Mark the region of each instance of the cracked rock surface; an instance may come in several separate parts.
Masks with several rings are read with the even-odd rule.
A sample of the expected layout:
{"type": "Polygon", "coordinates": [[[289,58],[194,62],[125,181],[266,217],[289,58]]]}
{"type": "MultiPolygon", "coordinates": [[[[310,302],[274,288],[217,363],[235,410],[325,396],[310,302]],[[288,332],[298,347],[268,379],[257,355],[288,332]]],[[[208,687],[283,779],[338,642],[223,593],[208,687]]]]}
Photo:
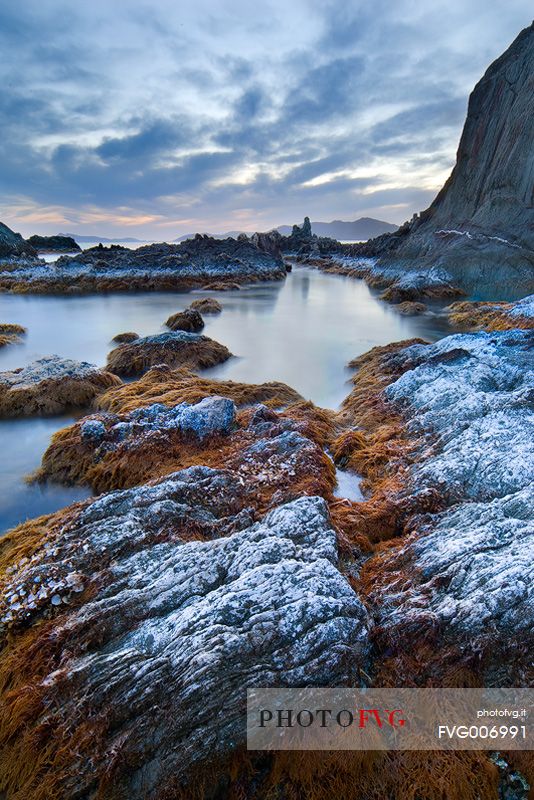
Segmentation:
{"type": "Polygon", "coordinates": [[[534,521],[534,459],[532,455],[534,376],[532,365],[533,331],[511,331],[450,336],[431,346],[414,345],[391,357],[394,362],[412,367],[386,389],[385,395],[394,408],[401,408],[413,436],[418,438],[419,446],[404,492],[416,500],[431,491],[445,508],[441,513],[415,516],[407,540],[383,558],[375,590],[380,626],[386,641],[412,647],[422,640],[434,641],[437,657],[451,647],[459,663],[464,659],[477,660],[487,685],[528,685],[534,626],[534,521]]]}
{"type": "MultiPolygon", "coordinates": [[[[47,570],[64,573],[64,583],[74,570],[78,582],[85,585],[85,575],[98,590],[79,595],[69,613],[64,605],[49,607],[55,616],[55,642],[70,643],[59,664],[33,687],[41,699],[38,719],[58,738],[76,729],[76,754],[68,749],[57,756],[54,789],[87,796],[110,781],[115,791],[130,797],[154,798],[163,782],[182,777],[196,762],[221,756],[245,742],[244,707],[247,686],[343,685],[356,665],[365,663],[368,647],[366,610],[337,568],[337,544],[325,501],[317,497],[305,497],[275,509],[253,526],[242,517],[239,531],[213,541],[181,541],[179,528],[194,517],[226,534],[235,498],[231,481],[222,471],[194,468],[174,475],[154,486],[105,495],[66,520],[49,550],[17,567],[13,582],[27,584],[39,574],[43,582],[47,570]]],[[[38,781],[38,765],[20,789],[31,791],[32,781],[38,781]]]]}

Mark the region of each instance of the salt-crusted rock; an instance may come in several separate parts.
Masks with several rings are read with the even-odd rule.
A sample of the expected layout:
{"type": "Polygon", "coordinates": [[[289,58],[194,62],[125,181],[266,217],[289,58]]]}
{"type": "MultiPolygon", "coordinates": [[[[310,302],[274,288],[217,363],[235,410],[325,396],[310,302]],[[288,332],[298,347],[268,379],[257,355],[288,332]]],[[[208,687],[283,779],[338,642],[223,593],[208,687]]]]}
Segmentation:
{"type": "Polygon", "coordinates": [[[198,310],[188,308],[183,311],[175,313],[168,318],[165,324],[167,327],[174,331],[181,330],[192,332],[198,332],[202,330],[204,326],[204,322],[201,315],[198,310]]]}
{"type": "Polygon", "coordinates": [[[397,363],[419,364],[403,375],[385,391],[387,398],[409,410],[408,428],[415,433],[430,433],[429,447],[422,455],[420,464],[414,468],[413,479],[419,489],[435,487],[451,502],[459,500],[490,500],[521,489],[534,479],[534,460],[532,456],[532,442],[534,435],[534,415],[532,411],[532,398],[534,390],[534,370],[532,366],[532,349],[534,333],[528,331],[450,335],[432,346],[416,345],[401,352],[397,357],[397,363]]]}
{"type": "Polygon", "coordinates": [[[510,316],[515,319],[519,318],[532,319],[534,318],[534,293],[510,305],[506,309],[506,313],[510,316]]]}
{"type": "MultiPolygon", "coordinates": [[[[234,499],[223,473],[199,468],[174,475],[156,486],[106,495],[73,516],[52,539],[49,553],[42,547],[12,575],[12,585],[28,585],[34,577],[75,572],[74,586],[90,584],[85,595],[67,591],[67,602],[43,601],[54,623],[54,641],[64,645],[62,659],[37,673],[35,661],[20,651],[17,679],[32,693],[32,711],[21,715],[13,694],[5,698],[1,713],[10,715],[10,729],[16,733],[6,744],[12,766],[12,788],[27,795],[43,779],[58,794],[90,794],[112,785],[115,794],[148,800],[159,796],[162,787],[185,781],[192,767],[209,759],[211,764],[245,744],[245,699],[247,686],[336,686],[353,679],[354,670],[365,666],[368,653],[368,613],[338,569],[336,540],[323,499],[309,496],[274,510],[261,522],[213,542],[182,541],[178,533],[190,521],[207,519],[217,527],[217,518],[234,499]],[[52,750],[47,762],[27,760],[24,769],[17,769],[16,757],[23,746],[31,748],[32,734],[42,725],[66,746],[52,750]]],[[[13,614],[10,651],[29,642],[17,637],[18,625],[29,625],[37,610],[13,614]]],[[[45,630],[36,626],[32,646],[38,649],[45,630]]]]}
{"type": "MultiPolygon", "coordinates": [[[[382,293],[381,298],[390,302],[397,303],[414,300],[418,298],[426,298],[453,297],[463,294],[460,290],[452,284],[452,278],[444,269],[431,269],[427,272],[420,272],[412,271],[405,273],[394,279],[390,286],[382,293]]],[[[381,276],[385,277],[387,273],[383,272],[381,276]]]]}
{"type": "Polygon", "coordinates": [[[100,393],[111,387],[120,385],[121,381],[114,375],[85,362],[79,362],[54,356],[50,356],[38,360],[20,369],[0,373],[0,417],[11,417],[59,413],[69,406],[87,406],[100,393]]]}
{"type": "Polygon", "coordinates": [[[166,364],[170,366],[185,366],[195,369],[207,368],[226,361],[231,355],[230,351],[223,345],[203,335],[182,331],[177,331],[158,334],[137,339],[130,343],[124,343],[109,353],[107,361],[107,366],[109,370],[119,375],[130,376],[140,374],[153,366],[160,364],[166,364]]]}
{"type": "MultiPolygon", "coordinates": [[[[283,279],[286,273],[281,257],[261,249],[249,240],[219,239],[198,235],[179,244],[156,243],[139,247],[135,250],[117,245],[107,247],[99,246],[87,249],[72,257],[62,256],[52,265],[40,263],[21,263],[6,271],[0,270],[0,289],[9,291],[45,293],[150,290],[169,290],[180,291],[202,286],[209,281],[242,283],[283,279]]],[[[35,252],[24,242],[25,247],[35,252]]]]}
{"type": "Polygon", "coordinates": [[[408,539],[376,559],[371,571],[376,575],[374,590],[378,624],[385,649],[415,652],[430,645],[436,658],[425,657],[427,667],[445,675],[467,666],[493,685],[528,685],[534,626],[533,570],[534,540],[534,462],[532,444],[534,437],[534,370],[532,366],[533,331],[516,330],[450,336],[431,346],[413,345],[387,358],[391,372],[407,370],[384,391],[390,408],[403,414],[414,443],[405,483],[396,503],[418,511],[439,510],[404,522],[408,539]]]}
{"type": "Polygon", "coordinates": [[[238,476],[253,507],[260,511],[304,494],[319,494],[329,498],[335,479],[331,463],[323,451],[322,441],[314,441],[313,413],[295,419],[260,406],[244,409],[237,414],[234,402],[230,398],[211,396],[193,404],[185,403],[170,406],[159,403],[140,407],[126,414],[101,413],[84,419],[58,432],[43,456],[41,468],[33,476],[34,480],[71,484],[90,484],[96,493],[138,485],[191,465],[201,463],[213,467],[224,467],[238,476]]]}
{"type": "Polygon", "coordinates": [[[178,428],[186,432],[190,432],[200,439],[215,433],[228,433],[235,420],[235,404],[229,399],[222,397],[208,397],[193,405],[182,403],[170,409],[163,404],[156,404],[132,412],[130,416],[132,426],[146,427],[155,430],[178,428]]]}
{"type": "MultiPolygon", "coordinates": [[[[424,523],[395,556],[395,562],[410,579],[410,584],[399,590],[395,582],[381,584],[386,594],[379,623],[392,637],[399,636],[416,641],[423,634],[430,636],[439,630],[442,648],[453,648],[482,659],[486,685],[529,685],[528,666],[534,643],[534,523],[532,519],[534,492],[531,487],[486,503],[466,503],[456,506],[424,523]]],[[[396,568],[391,561],[388,566],[392,571],[396,568]]]]}

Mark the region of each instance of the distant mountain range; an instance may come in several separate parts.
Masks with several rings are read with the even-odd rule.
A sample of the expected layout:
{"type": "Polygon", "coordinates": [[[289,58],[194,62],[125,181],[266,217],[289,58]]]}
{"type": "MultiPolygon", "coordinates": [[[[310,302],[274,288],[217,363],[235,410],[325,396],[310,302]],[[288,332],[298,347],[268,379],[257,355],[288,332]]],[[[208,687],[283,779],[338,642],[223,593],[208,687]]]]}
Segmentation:
{"type": "Polygon", "coordinates": [[[81,243],[93,242],[110,243],[122,242],[125,243],[138,243],[142,244],[146,241],[131,237],[113,238],[108,238],[96,235],[81,235],[73,233],[60,233],[59,236],[63,236],[72,237],[76,242],[81,243]]]}
{"type": "MultiPolygon", "coordinates": [[[[396,231],[398,226],[373,218],[363,217],[353,221],[335,220],[331,222],[311,222],[313,234],[341,240],[364,241],[386,233],[396,231]]],[[[137,243],[142,244],[147,241],[133,237],[111,238],[96,235],[83,235],[72,233],[61,233],[57,235],[72,237],[77,243],[85,243],[100,242],[104,244],[111,243],[137,243]]],[[[212,237],[221,239],[230,237],[235,238],[241,233],[245,233],[250,236],[254,231],[246,231],[234,230],[223,233],[209,233],[212,237]]],[[[281,225],[276,229],[283,235],[289,235],[292,229],[291,225],[281,225]]],[[[178,242],[194,237],[194,232],[180,236],[173,241],[178,242]]]]}
{"type": "MultiPolygon", "coordinates": [[[[363,217],[353,221],[347,221],[335,220],[331,222],[312,222],[312,232],[317,235],[329,237],[339,240],[347,240],[360,241],[370,239],[385,233],[394,232],[398,226],[373,218],[363,217]]],[[[229,231],[225,233],[208,234],[216,238],[237,237],[241,232],[251,236],[251,232],[243,231],[229,231]]],[[[283,235],[289,235],[292,229],[291,225],[282,225],[276,229],[283,235]]],[[[193,233],[179,236],[175,241],[180,242],[193,237],[193,233]]]]}

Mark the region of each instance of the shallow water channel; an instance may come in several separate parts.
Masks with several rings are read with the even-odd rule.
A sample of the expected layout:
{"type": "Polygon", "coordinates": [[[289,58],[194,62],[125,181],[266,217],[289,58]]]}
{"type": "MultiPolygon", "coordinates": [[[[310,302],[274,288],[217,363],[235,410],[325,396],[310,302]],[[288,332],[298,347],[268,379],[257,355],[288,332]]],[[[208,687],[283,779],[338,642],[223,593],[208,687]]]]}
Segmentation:
{"type": "MultiPolygon", "coordinates": [[[[362,281],[297,266],[284,282],[252,285],[235,291],[208,293],[223,303],[223,312],[216,316],[206,315],[204,333],[226,345],[236,356],[225,363],[205,372],[213,377],[251,382],[278,380],[288,383],[319,406],[336,408],[350,391],[348,361],[376,345],[416,337],[434,341],[452,332],[438,306],[433,306],[430,314],[417,317],[403,317],[386,304],[362,281]]],[[[20,323],[29,329],[22,344],[10,345],[0,350],[0,370],[14,369],[45,355],[55,354],[104,366],[114,334],[132,330],[144,336],[164,330],[163,324],[170,314],[184,308],[202,292],[189,293],[142,293],[62,297],[46,296],[0,295],[0,321],[20,323]]],[[[0,421],[0,531],[4,531],[21,521],[59,508],[88,495],[89,491],[79,487],[40,486],[25,484],[24,477],[36,469],[52,434],[72,421],[76,416],[67,414],[60,417],[0,421]]],[[[356,499],[360,496],[356,476],[339,472],[338,495],[356,499]]]]}

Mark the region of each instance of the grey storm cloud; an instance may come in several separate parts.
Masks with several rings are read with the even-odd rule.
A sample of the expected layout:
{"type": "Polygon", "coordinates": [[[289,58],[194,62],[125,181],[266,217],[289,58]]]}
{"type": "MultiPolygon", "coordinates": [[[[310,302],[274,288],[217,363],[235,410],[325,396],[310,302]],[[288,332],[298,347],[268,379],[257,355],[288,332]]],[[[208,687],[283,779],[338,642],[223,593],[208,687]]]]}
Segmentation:
{"type": "Polygon", "coordinates": [[[69,220],[81,231],[98,223],[102,234],[123,232],[125,225],[142,237],[171,238],[197,225],[199,229],[253,228],[297,221],[306,213],[320,219],[353,218],[364,213],[399,222],[428,204],[451,168],[471,88],[489,64],[532,19],[528,0],[488,3],[482,0],[415,1],[315,0],[265,0],[253,8],[244,0],[185,0],[178,4],[170,0],[74,3],[63,0],[8,0],[0,5],[0,160],[1,218],[24,232],[56,232],[69,220]]]}

